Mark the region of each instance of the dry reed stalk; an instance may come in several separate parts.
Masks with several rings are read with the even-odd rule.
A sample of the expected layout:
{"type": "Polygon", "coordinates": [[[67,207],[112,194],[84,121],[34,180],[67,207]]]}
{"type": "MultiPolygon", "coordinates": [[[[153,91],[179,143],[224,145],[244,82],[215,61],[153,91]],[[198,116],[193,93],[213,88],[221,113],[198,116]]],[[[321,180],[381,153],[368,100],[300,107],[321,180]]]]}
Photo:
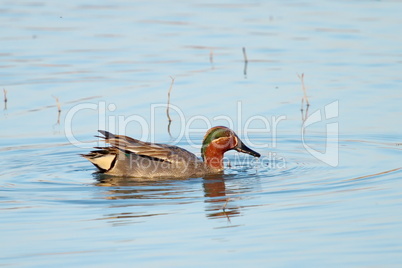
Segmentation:
{"type": "Polygon", "coordinates": [[[306,101],[306,105],[308,106],[310,105],[309,102],[307,95],[306,86],[305,88],[304,79],[304,73],[303,73],[300,75],[298,74],[299,79],[301,80],[302,88],[304,95],[302,99],[302,107],[304,103],[304,99],[306,101]]]}
{"type": "Polygon", "coordinates": [[[58,112],[61,113],[61,106],[59,100],[59,98],[55,96],[52,97],[56,100],[57,109],[58,107],[58,112]]]}
{"type": "Polygon", "coordinates": [[[248,60],[246,52],[246,48],[244,46],[242,49],[244,58],[244,62],[247,63],[248,63],[248,60]]]}
{"type": "Polygon", "coordinates": [[[210,62],[212,65],[213,63],[213,49],[211,49],[210,52],[209,56],[210,62]]]}
{"type": "Polygon", "coordinates": [[[170,87],[168,91],[168,96],[167,107],[166,112],[169,122],[171,122],[172,121],[169,113],[170,100],[170,96],[172,88],[172,87],[174,83],[175,78],[174,78],[170,76],[171,80],[172,80],[171,83],[170,87]]]}

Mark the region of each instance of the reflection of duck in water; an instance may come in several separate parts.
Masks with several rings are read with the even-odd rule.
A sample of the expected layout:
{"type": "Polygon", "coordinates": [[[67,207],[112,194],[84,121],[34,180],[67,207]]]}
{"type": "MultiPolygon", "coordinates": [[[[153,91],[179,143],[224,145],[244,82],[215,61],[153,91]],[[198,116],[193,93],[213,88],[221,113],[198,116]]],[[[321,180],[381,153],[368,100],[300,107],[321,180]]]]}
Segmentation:
{"type": "Polygon", "coordinates": [[[155,199],[176,200],[183,198],[186,198],[182,194],[188,190],[178,183],[181,180],[175,179],[153,179],[145,180],[141,178],[135,178],[112,176],[105,175],[101,173],[94,174],[97,183],[94,185],[101,187],[107,187],[107,191],[104,196],[107,199],[144,199],[151,200],[155,199]]]}
{"type": "Polygon", "coordinates": [[[260,154],[252,150],[245,145],[232,130],[226,127],[219,126],[209,129],[204,137],[201,152],[203,161],[199,159],[192,153],[182,148],[171,145],[144,142],[125,136],[119,135],[115,135],[106,131],[98,131],[105,137],[101,137],[112,146],[108,147],[96,147],[96,150],[82,156],[86,158],[98,168],[100,173],[104,173],[109,175],[152,178],[155,177],[169,177],[180,178],[201,177],[210,174],[222,173],[223,169],[223,156],[226,151],[233,150],[249,154],[256,157],[260,157],[260,154]]]}
{"type": "MultiPolygon", "coordinates": [[[[139,199],[150,203],[146,205],[160,202],[157,200],[163,200],[163,204],[182,204],[192,202],[187,195],[190,191],[199,191],[183,183],[184,179],[147,179],[112,176],[99,173],[94,175],[97,181],[96,186],[105,187],[106,191],[102,195],[103,198],[110,200],[139,199]]],[[[227,191],[225,183],[225,175],[221,174],[212,174],[204,177],[202,183],[206,206],[205,209],[207,218],[227,218],[240,215],[239,207],[234,206],[227,195],[227,191]]],[[[122,213],[113,215],[114,220],[121,218],[125,219],[130,218],[146,217],[151,215],[156,216],[160,214],[148,212],[134,213],[135,215],[130,216],[133,212],[129,209],[122,213]]],[[[133,203],[129,201],[127,207],[131,207],[133,203]]],[[[111,215],[107,215],[107,219],[111,215]]]]}
{"type": "Polygon", "coordinates": [[[232,208],[234,207],[229,208],[227,205],[230,199],[227,195],[226,185],[225,183],[224,176],[220,174],[215,175],[211,175],[204,177],[203,187],[206,199],[205,203],[211,204],[206,207],[206,211],[208,212],[207,217],[212,218],[219,218],[226,217],[230,221],[229,216],[235,216],[240,214],[238,208],[232,208]]]}

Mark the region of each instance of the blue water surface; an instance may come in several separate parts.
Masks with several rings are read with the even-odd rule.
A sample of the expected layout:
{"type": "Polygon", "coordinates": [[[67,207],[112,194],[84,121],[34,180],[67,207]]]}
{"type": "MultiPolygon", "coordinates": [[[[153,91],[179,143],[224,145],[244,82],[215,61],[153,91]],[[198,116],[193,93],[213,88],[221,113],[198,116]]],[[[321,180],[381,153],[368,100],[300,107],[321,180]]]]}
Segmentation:
{"type": "Polygon", "coordinates": [[[217,2],[189,1],[43,1],[4,1],[0,14],[0,85],[8,102],[0,102],[0,237],[0,266],[11,267],[130,267],[134,266],[155,267],[312,267],[316,266],[377,267],[399,267],[402,263],[402,213],[401,119],[402,3],[395,1],[221,1],[217,2]],[[101,144],[95,136],[100,128],[148,141],[175,144],[199,155],[203,135],[208,128],[216,125],[225,125],[234,129],[248,146],[261,153],[260,160],[233,152],[226,153],[225,174],[191,179],[151,179],[109,177],[93,174],[95,168],[80,155],[101,144]],[[166,107],[170,86],[171,90],[169,115],[172,120],[169,134],[166,107]],[[309,104],[303,99],[302,73],[309,104]]]}

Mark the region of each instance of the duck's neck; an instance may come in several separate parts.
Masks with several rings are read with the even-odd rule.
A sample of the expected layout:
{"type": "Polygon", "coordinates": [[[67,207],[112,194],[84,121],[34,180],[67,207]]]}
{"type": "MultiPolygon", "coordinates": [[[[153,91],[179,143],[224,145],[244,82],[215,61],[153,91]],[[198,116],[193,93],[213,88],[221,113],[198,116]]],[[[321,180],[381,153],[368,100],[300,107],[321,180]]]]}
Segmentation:
{"type": "Polygon", "coordinates": [[[203,157],[205,163],[210,169],[220,171],[224,169],[223,160],[224,153],[234,147],[233,143],[233,139],[229,137],[221,137],[221,138],[214,140],[204,147],[202,151],[203,157]]]}
{"type": "Polygon", "coordinates": [[[221,150],[216,150],[213,146],[209,146],[205,149],[203,157],[205,163],[210,169],[219,171],[224,169],[223,162],[223,158],[224,152],[221,150]]]}

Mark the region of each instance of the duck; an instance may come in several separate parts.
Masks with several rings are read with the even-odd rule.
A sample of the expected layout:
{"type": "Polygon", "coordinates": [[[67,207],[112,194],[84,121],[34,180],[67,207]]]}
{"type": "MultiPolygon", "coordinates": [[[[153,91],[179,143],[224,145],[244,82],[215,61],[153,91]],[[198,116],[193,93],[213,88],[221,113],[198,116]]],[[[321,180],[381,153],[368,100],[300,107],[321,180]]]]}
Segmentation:
{"type": "Polygon", "coordinates": [[[203,139],[201,150],[201,159],[191,152],[177,146],[165,144],[154,143],[141,141],[124,135],[116,135],[104,130],[97,130],[103,136],[95,136],[101,138],[111,146],[104,147],[94,147],[94,150],[86,154],[80,154],[88,160],[98,169],[97,173],[115,176],[145,178],[157,178],[161,177],[178,178],[189,178],[202,177],[213,174],[223,173],[224,169],[223,157],[225,152],[233,150],[256,157],[260,157],[260,154],[246,146],[240,139],[233,130],[223,126],[216,126],[208,130],[203,139]]]}

